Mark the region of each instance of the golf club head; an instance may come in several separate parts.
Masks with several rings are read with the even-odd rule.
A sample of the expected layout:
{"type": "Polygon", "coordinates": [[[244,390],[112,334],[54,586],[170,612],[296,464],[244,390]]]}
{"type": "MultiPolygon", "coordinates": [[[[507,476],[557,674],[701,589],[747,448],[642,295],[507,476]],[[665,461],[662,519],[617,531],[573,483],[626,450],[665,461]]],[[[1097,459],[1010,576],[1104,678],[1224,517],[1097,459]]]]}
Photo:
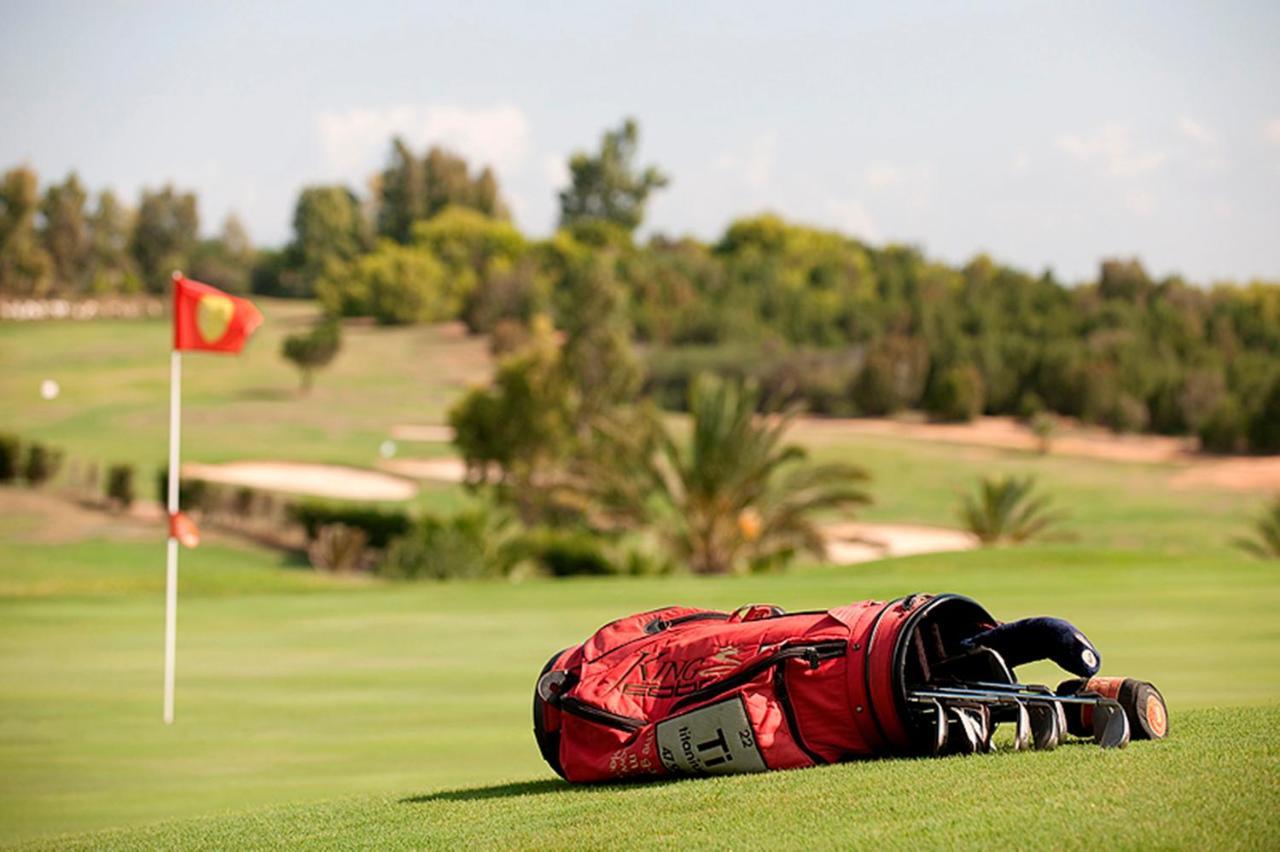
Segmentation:
{"type": "Polygon", "coordinates": [[[981,725],[976,717],[976,713],[966,708],[949,707],[954,721],[956,730],[950,738],[953,753],[966,754],[975,754],[981,746],[982,738],[981,725]]]}
{"type": "Polygon", "coordinates": [[[935,710],[934,727],[929,745],[931,755],[937,756],[943,753],[947,745],[949,724],[943,707],[939,701],[935,700],[931,703],[935,710]]]}
{"type": "Polygon", "coordinates": [[[1065,728],[1061,721],[1060,710],[1060,705],[1052,705],[1045,703],[1037,703],[1029,706],[1027,712],[1031,729],[1031,744],[1037,750],[1052,750],[1057,747],[1061,739],[1062,733],[1065,728]]]}
{"type": "Polygon", "coordinates": [[[1016,707],[1016,716],[1014,742],[1014,751],[1024,751],[1029,747],[1031,734],[1031,724],[1028,710],[1024,704],[1017,702],[1016,707]]]}
{"type": "Polygon", "coordinates": [[[1108,703],[1100,703],[1094,708],[1093,715],[1094,741],[1103,748],[1123,748],[1130,741],[1130,727],[1127,715],[1122,707],[1114,702],[1108,703]]]}

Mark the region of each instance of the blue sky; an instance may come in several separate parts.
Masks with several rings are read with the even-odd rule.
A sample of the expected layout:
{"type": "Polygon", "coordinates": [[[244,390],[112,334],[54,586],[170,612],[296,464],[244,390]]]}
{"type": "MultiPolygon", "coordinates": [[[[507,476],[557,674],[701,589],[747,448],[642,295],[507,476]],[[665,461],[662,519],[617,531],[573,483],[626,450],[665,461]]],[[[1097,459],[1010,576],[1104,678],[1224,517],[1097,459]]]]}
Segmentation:
{"type": "Polygon", "coordinates": [[[958,262],[980,251],[1033,271],[1050,267],[1068,281],[1091,276],[1103,255],[1139,255],[1156,274],[1178,272],[1198,281],[1280,276],[1280,3],[802,3],[337,3],[15,2],[0,3],[0,167],[26,162],[53,179],[73,168],[94,188],[109,186],[133,199],[140,187],[172,182],[198,191],[206,230],[234,209],[259,243],[285,242],[296,192],[309,183],[344,181],[362,192],[396,131],[419,147],[439,141],[497,169],[521,227],[536,235],[550,232],[566,157],[628,114],[641,120],[643,159],[662,165],[674,181],[651,205],[646,229],[713,239],[736,216],[766,210],[880,241],[913,242],[935,256],[958,262]]]}

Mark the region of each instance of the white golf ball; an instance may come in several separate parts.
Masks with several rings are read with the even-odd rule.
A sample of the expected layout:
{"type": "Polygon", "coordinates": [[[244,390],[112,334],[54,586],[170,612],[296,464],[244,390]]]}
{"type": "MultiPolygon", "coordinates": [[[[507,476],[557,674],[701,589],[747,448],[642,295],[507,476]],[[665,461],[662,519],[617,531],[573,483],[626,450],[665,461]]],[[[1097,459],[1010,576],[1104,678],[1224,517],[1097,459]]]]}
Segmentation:
{"type": "Polygon", "coordinates": [[[385,440],[380,446],[379,451],[381,458],[388,459],[394,457],[397,451],[397,446],[395,442],[390,440],[385,440]]]}
{"type": "Polygon", "coordinates": [[[46,400],[53,400],[57,398],[60,392],[60,387],[57,381],[50,379],[41,381],[40,390],[41,397],[46,400]]]}

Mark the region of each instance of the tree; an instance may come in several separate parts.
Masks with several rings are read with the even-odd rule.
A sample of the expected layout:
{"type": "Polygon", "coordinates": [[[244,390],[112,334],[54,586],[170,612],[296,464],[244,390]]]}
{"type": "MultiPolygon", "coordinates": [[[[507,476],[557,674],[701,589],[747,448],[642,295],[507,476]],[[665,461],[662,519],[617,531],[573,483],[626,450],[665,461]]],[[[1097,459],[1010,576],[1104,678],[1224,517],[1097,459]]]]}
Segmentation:
{"type": "Polygon", "coordinates": [[[429,252],[383,239],[373,251],[345,264],[331,263],[316,287],[317,297],[331,316],[371,316],[382,325],[441,321],[457,317],[461,309],[461,299],[449,289],[444,268],[429,252]]]}
{"type": "Polygon", "coordinates": [[[289,335],[282,342],[281,355],[299,370],[301,383],[301,392],[308,393],[312,386],[314,371],[328,365],[333,359],[341,348],[341,327],[339,321],[333,318],[326,318],[307,331],[289,335]]]}
{"type": "Polygon", "coordinates": [[[1233,541],[1237,547],[1262,559],[1280,560],[1280,496],[1276,496],[1254,522],[1254,538],[1241,537],[1237,538],[1233,541]]]}
{"type": "Polygon", "coordinates": [[[585,435],[595,418],[615,406],[632,402],[638,393],[643,377],[632,343],[632,328],[627,310],[626,295],[616,274],[616,265],[611,253],[589,255],[585,260],[571,264],[561,284],[561,304],[570,306],[559,311],[565,336],[563,362],[568,384],[576,390],[575,431],[585,435]]]}
{"type": "Polygon", "coordinates": [[[537,520],[544,510],[546,485],[566,456],[571,442],[572,389],[567,386],[561,360],[561,351],[548,317],[534,317],[529,343],[501,361],[490,387],[469,390],[449,411],[449,421],[455,435],[454,442],[466,465],[469,486],[496,485],[499,498],[515,504],[525,522],[537,520]]]}
{"type": "Polygon", "coordinates": [[[199,223],[196,196],[192,193],[180,193],[170,185],[158,191],[143,190],[131,242],[131,253],[136,261],[146,287],[153,292],[164,292],[168,286],[172,271],[186,267],[190,254],[197,244],[199,223]]]}
{"type": "Polygon", "coordinates": [[[652,165],[639,172],[634,164],[638,147],[639,129],[635,119],[627,118],[619,129],[605,132],[599,153],[595,156],[579,150],[569,160],[570,186],[559,193],[562,227],[573,227],[583,222],[600,221],[616,224],[628,232],[634,231],[643,220],[646,201],[651,193],[668,185],[669,178],[652,165]]]}
{"type": "Polygon", "coordinates": [[[377,182],[379,201],[377,220],[377,231],[379,235],[403,243],[408,243],[414,223],[427,216],[426,197],[427,188],[423,165],[400,137],[392,139],[392,148],[387,168],[382,172],[377,182]]]}
{"type": "Polygon", "coordinates": [[[312,186],[303,190],[295,206],[293,222],[294,238],[289,248],[290,265],[300,279],[295,289],[297,295],[310,295],[316,292],[316,285],[333,264],[348,263],[370,248],[368,231],[358,199],[349,189],[341,186],[312,186]]]}
{"type": "Polygon", "coordinates": [[[76,174],[72,171],[63,183],[50,185],[46,190],[41,207],[43,222],[41,233],[44,245],[51,258],[57,286],[71,292],[84,291],[88,284],[87,275],[91,245],[91,234],[85,213],[86,193],[76,174]]]}
{"type": "Polygon", "coordinates": [[[28,168],[20,167],[7,171],[0,182],[0,291],[8,294],[30,296],[42,296],[49,290],[53,279],[53,265],[48,253],[39,242],[35,223],[39,205],[38,180],[35,172],[28,168]]]}
{"type": "Polygon", "coordinates": [[[963,496],[959,513],[964,526],[985,545],[1005,543],[1022,543],[1042,536],[1065,517],[1060,513],[1049,511],[1050,498],[1034,495],[1035,481],[1033,477],[1009,477],[985,477],[979,481],[977,494],[963,496]]]}
{"type": "Polygon", "coordinates": [[[946,422],[969,422],[981,413],[984,400],[984,388],[981,375],[973,365],[962,365],[948,368],[942,371],[926,401],[926,409],[933,418],[946,422]]]}
{"type": "Polygon", "coordinates": [[[428,251],[443,264],[447,273],[446,282],[450,300],[462,305],[467,302],[482,280],[497,270],[510,268],[527,252],[527,243],[519,231],[508,222],[494,219],[470,208],[453,206],[443,210],[428,220],[416,223],[413,228],[412,245],[428,251]]]}
{"type": "Polygon", "coordinates": [[[141,284],[129,250],[133,221],[132,212],[118,201],[115,195],[109,189],[99,194],[96,207],[89,221],[90,240],[89,263],[89,279],[91,289],[97,293],[117,293],[136,291],[141,284]]]}
{"type": "Polygon", "coordinates": [[[802,447],[784,441],[797,409],[756,414],[761,402],[758,387],[704,376],[695,381],[689,397],[693,433],[686,444],[658,420],[626,410],[599,425],[598,444],[586,458],[571,488],[593,526],[608,529],[653,528],[672,557],[699,573],[729,573],[781,567],[802,550],[825,559],[825,541],[815,519],[819,513],[834,509],[843,510],[869,502],[863,487],[868,475],[860,468],[846,463],[812,463],[802,447]]]}
{"type": "Polygon", "coordinates": [[[1273,454],[1280,453],[1280,376],[1278,376],[1265,395],[1252,418],[1249,428],[1249,443],[1252,453],[1273,454]]]}
{"type": "Polygon", "coordinates": [[[256,256],[244,227],[235,215],[231,213],[226,220],[220,237],[201,241],[191,254],[190,271],[193,277],[227,291],[238,293],[248,293],[256,256]]]}

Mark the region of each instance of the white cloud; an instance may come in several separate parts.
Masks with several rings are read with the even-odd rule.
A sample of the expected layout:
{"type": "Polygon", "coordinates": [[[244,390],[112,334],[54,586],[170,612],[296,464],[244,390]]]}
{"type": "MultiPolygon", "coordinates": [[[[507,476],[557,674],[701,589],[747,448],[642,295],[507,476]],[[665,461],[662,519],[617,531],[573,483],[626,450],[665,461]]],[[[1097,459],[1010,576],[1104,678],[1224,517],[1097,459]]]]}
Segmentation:
{"type": "Polygon", "coordinates": [[[828,202],[828,207],[836,227],[841,231],[859,238],[867,242],[878,243],[882,241],[882,234],[880,228],[865,206],[855,198],[846,200],[832,200],[828,202]]]}
{"type": "Polygon", "coordinates": [[[1125,206],[1131,213],[1144,218],[1150,216],[1155,210],[1155,200],[1152,194],[1144,190],[1133,190],[1126,194],[1124,200],[1125,206]]]}
{"type": "Polygon", "coordinates": [[[735,174],[743,184],[754,190],[762,190],[769,186],[773,179],[776,155],[777,137],[773,132],[757,136],[745,150],[723,154],[715,160],[715,166],[718,170],[735,174]]]}
{"type": "Polygon", "coordinates": [[[416,150],[430,144],[439,144],[463,156],[474,165],[490,165],[501,173],[509,173],[522,165],[528,149],[529,126],[525,114],[514,106],[502,104],[486,108],[471,108],[452,105],[404,106],[323,112],[317,117],[321,143],[326,164],[332,173],[347,178],[362,178],[385,158],[391,136],[400,135],[416,150]]]}
{"type": "Polygon", "coordinates": [[[903,178],[902,170],[896,165],[889,163],[877,163],[870,166],[866,171],[865,177],[869,186],[874,189],[890,187],[900,182],[903,178]]]}
{"type": "Polygon", "coordinates": [[[1156,171],[1163,167],[1169,158],[1168,152],[1161,149],[1144,146],[1135,141],[1129,128],[1122,125],[1111,124],[1089,133],[1067,134],[1058,139],[1057,144],[1059,149],[1077,161],[1100,168],[1105,175],[1122,178],[1132,177],[1156,171]]]}
{"type": "Polygon", "coordinates": [[[570,179],[567,156],[548,155],[542,158],[542,172],[544,178],[551,188],[558,191],[568,186],[570,179]]]}
{"type": "Polygon", "coordinates": [[[1186,115],[1182,115],[1177,120],[1177,128],[1182,135],[1193,142],[1203,146],[1215,146],[1218,140],[1217,135],[1198,121],[1186,115]]]}
{"type": "Polygon", "coordinates": [[[1280,117],[1276,117],[1268,121],[1264,126],[1264,137],[1270,142],[1276,144],[1280,144],[1280,117]]]}

